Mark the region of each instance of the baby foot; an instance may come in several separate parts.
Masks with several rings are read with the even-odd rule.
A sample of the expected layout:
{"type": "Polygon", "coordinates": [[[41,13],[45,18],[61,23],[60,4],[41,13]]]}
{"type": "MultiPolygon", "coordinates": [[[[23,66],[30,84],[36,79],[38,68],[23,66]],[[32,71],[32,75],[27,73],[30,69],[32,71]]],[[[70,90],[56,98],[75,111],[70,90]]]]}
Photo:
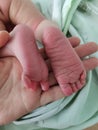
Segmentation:
{"type": "Polygon", "coordinates": [[[11,33],[11,39],[7,44],[2,50],[3,57],[4,56],[15,56],[19,61],[20,62],[23,69],[23,72],[22,79],[25,85],[29,87],[34,89],[39,85],[38,82],[40,82],[43,90],[47,90],[49,86],[47,79],[48,79],[48,70],[46,65],[40,54],[38,49],[37,48],[34,36],[32,30],[28,27],[24,25],[19,25],[14,28],[14,29],[11,33]]]}
{"type": "Polygon", "coordinates": [[[43,43],[45,47],[46,52],[48,56],[50,59],[51,65],[53,69],[55,76],[62,90],[67,97],[75,92],[76,92],[84,86],[85,82],[86,74],[85,70],[81,61],[70,44],[70,42],[68,40],[60,30],[56,28],[52,27],[48,27],[44,32],[43,37],[43,43]]]}

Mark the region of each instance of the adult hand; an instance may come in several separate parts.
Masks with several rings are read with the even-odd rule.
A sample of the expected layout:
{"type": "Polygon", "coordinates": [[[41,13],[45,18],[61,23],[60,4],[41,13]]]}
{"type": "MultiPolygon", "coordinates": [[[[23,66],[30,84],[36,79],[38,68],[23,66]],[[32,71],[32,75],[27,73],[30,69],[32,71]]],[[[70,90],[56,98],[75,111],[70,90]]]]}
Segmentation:
{"type": "MultiPolygon", "coordinates": [[[[52,102],[65,96],[62,92],[56,81],[52,72],[50,64],[48,58],[46,61],[48,65],[50,71],[49,76],[50,85],[53,86],[48,91],[44,92],[42,91],[40,87],[38,87],[36,91],[35,91],[30,88],[26,88],[23,84],[21,80],[22,70],[21,66],[17,59],[14,57],[6,57],[0,59],[0,125],[3,125],[8,123],[19,118],[24,115],[30,112],[38,107],[42,106],[48,103],[52,102]]],[[[98,47],[95,43],[89,43],[85,45],[81,45],[75,48],[76,51],[79,56],[79,57],[83,58],[83,57],[88,55],[96,51],[97,51],[98,47]],[[85,49],[86,50],[82,55],[82,51],[85,49]]],[[[90,58],[92,59],[84,60],[83,59],[83,63],[87,71],[94,68],[94,67],[98,66],[98,60],[95,58],[90,58]]],[[[79,41],[77,38],[73,38],[69,39],[74,47],[78,45],[79,41]]],[[[42,51],[41,49],[41,54],[42,54],[45,59],[46,57],[46,56],[43,49],[42,51]]],[[[1,43],[0,43],[1,44],[0,46],[4,45],[1,43]]]]}
{"type": "MultiPolygon", "coordinates": [[[[23,115],[24,115],[30,112],[38,107],[54,101],[63,97],[64,97],[63,93],[62,92],[58,86],[52,72],[50,72],[49,76],[50,80],[50,85],[53,86],[48,91],[44,92],[43,93],[40,87],[38,87],[36,91],[31,90],[33,89],[26,88],[23,84],[21,80],[22,69],[20,64],[15,57],[7,57],[5,58],[1,58],[0,61],[0,72],[1,70],[0,77],[0,125],[9,123],[10,122],[17,119],[23,115]]],[[[35,16],[37,22],[35,22],[33,18],[35,14],[33,13],[36,13],[32,10],[35,8],[29,0],[0,0],[0,30],[4,30],[4,29],[9,31],[12,30],[15,25],[20,24],[25,24],[32,28],[34,30],[39,23],[40,22],[45,18],[38,12],[38,15],[35,16]],[[34,26],[33,23],[36,23],[34,26]],[[40,15],[40,17],[37,16],[40,15]]],[[[98,49],[97,45],[95,44],[90,43],[83,46],[80,46],[75,49],[81,58],[94,52],[98,49]],[[85,53],[82,54],[82,52],[85,48],[86,49],[85,53]]],[[[83,61],[86,70],[88,70],[92,69],[98,65],[98,60],[95,58],[91,58],[91,59],[83,61]]],[[[48,60],[47,60],[50,70],[51,71],[51,68],[49,64],[48,60]]],[[[1,41],[0,42],[1,46],[3,45],[1,41]]],[[[73,43],[72,42],[73,46],[77,46],[73,43]]]]}

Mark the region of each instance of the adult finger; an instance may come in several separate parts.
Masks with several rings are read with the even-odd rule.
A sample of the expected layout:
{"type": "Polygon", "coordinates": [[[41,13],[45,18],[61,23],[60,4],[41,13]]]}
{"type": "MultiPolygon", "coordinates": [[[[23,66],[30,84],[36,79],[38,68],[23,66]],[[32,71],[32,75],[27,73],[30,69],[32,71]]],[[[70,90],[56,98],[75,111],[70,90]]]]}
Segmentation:
{"type": "MultiPolygon", "coordinates": [[[[87,59],[86,58],[83,62],[83,66],[84,65],[86,71],[92,70],[97,67],[98,67],[98,59],[94,57],[91,58],[87,59]]],[[[50,72],[49,75],[49,82],[50,86],[53,86],[58,84],[56,79],[55,78],[54,74],[52,73],[54,72],[50,72]]]]}
{"type": "MultiPolygon", "coordinates": [[[[66,97],[63,93],[58,85],[54,85],[56,84],[56,80],[53,79],[54,77],[52,72],[50,75],[51,76],[52,74],[52,81],[50,78],[51,85],[53,85],[53,87],[52,87],[47,91],[43,93],[41,100],[41,106],[45,105],[52,102],[64,97],[66,97]]],[[[86,69],[88,71],[95,68],[97,65],[98,67],[98,59],[94,58],[89,58],[91,59],[85,60],[83,62],[84,66],[86,69]]]]}
{"type": "Polygon", "coordinates": [[[84,44],[76,47],[75,50],[79,57],[82,58],[91,54],[97,51],[98,51],[98,45],[97,44],[93,42],[89,42],[89,43],[84,44]]]}
{"type": "Polygon", "coordinates": [[[0,47],[4,46],[8,41],[9,41],[10,37],[9,33],[6,31],[0,31],[0,47]]]}
{"type": "MultiPolygon", "coordinates": [[[[97,67],[98,65],[98,58],[92,57],[91,58],[85,59],[82,61],[86,70],[87,71],[91,70],[97,67]]],[[[50,73],[53,71],[51,65],[49,58],[48,60],[47,58],[46,63],[50,73]]]]}
{"type": "MultiPolygon", "coordinates": [[[[70,42],[74,48],[75,47],[75,50],[78,55],[81,58],[85,57],[86,56],[90,55],[90,54],[95,53],[96,51],[98,51],[98,45],[95,43],[94,42],[90,42],[82,45],[79,45],[79,39],[78,38],[75,38],[73,37],[73,38],[70,38],[70,42]],[[73,41],[72,39],[74,39],[73,41]],[[76,42],[75,42],[76,41],[76,42]],[[79,46],[78,45],[79,45],[79,46]],[[77,46],[77,47],[76,46],[77,46]]],[[[44,59],[47,59],[48,58],[45,51],[43,47],[40,52],[42,56],[44,57],[44,59]]]]}
{"type": "MultiPolygon", "coordinates": [[[[81,40],[77,37],[72,37],[68,38],[68,39],[73,47],[75,47],[79,45],[80,41],[81,40]]],[[[48,57],[46,53],[44,48],[42,48],[39,50],[41,54],[44,59],[47,59],[48,57]]]]}
{"type": "Polygon", "coordinates": [[[87,71],[91,70],[97,67],[98,67],[98,59],[94,57],[87,59],[83,61],[84,66],[86,70],[87,71]]]}
{"type": "Polygon", "coordinates": [[[55,86],[54,86],[50,88],[49,89],[48,91],[44,92],[43,93],[41,99],[41,103],[40,101],[41,105],[42,106],[52,102],[64,97],[65,97],[65,96],[61,90],[61,88],[57,85],[55,86]]]}
{"type": "Polygon", "coordinates": [[[74,47],[75,47],[79,45],[80,43],[80,39],[77,37],[71,37],[67,39],[70,41],[70,42],[73,48],[74,47]]]}
{"type": "MultiPolygon", "coordinates": [[[[92,58],[85,59],[82,61],[84,66],[86,70],[87,71],[91,70],[97,67],[98,67],[98,58],[94,57],[90,57],[92,58]]],[[[52,73],[52,70],[51,65],[49,60],[48,59],[46,63],[49,69],[50,73],[52,73]]]]}

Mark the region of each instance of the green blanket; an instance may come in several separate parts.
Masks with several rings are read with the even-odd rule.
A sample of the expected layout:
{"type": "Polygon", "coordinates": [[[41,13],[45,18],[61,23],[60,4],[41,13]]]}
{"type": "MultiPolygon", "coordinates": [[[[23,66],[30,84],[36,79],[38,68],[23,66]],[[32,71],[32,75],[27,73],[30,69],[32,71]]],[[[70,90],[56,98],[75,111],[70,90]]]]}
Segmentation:
{"type": "MultiPolygon", "coordinates": [[[[98,68],[97,68],[92,71],[89,72],[87,76],[87,82],[85,86],[82,90],[77,93],[72,95],[72,96],[56,101],[45,106],[39,108],[35,110],[30,114],[17,121],[16,121],[9,125],[0,127],[0,130],[37,130],[59,130],[81,130],[94,124],[98,122],[98,68]]],[[[80,37],[81,41],[81,44],[83,44],[90,41],[94,41],[98,43],[98,13],[98,0],[33,0],[34,2],[43,14],[49,19],[56,21],[60,28],[64,33],[66,35],[76,36],[80,37]]],[[[97,57],[98,57],[98,53],[94,53],[96,54],[90,55],[93,56],[93,55],[97,57]]]]}

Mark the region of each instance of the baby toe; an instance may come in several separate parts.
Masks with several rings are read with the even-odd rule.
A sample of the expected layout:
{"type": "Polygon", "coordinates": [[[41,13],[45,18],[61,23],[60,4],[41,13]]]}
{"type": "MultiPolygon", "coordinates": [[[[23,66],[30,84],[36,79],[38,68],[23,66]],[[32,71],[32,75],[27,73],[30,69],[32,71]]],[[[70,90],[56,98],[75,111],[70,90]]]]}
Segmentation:
{"type": "Polygon", "coordinates": [[[64,84],[66,85],[61,87],[63,93],[67,96],[69,96],[73,94],[73,90],[70,84],[64,84]]]}
{"type": "Polygon", "coordinates": [[[38,82],[31,80],[27,75],[23,75],[22,78],[23,83],[24,87],[29,88],[33,89],[31,90],[36,90],[39,85],[38,82]]]}
{"type": "Polygon", "coordinates": [[[77,83],[73,83],[71,84],[73,92],[77,92],[79,89],[76,84],[77,83]]]}

